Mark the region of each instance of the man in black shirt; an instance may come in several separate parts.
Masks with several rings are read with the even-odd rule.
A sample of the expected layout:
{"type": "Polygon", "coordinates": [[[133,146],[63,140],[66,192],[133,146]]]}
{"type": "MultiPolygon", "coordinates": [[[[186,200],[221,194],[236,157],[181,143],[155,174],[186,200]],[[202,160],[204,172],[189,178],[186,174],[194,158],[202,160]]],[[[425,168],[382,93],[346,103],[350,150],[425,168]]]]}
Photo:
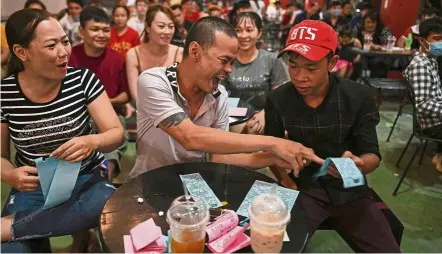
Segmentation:
{"type": "Polygon", "coordinates": [[[187,20],[185,20],[185,18],[182,5],[176,4],[171,7],[171,8],[175,16],[176,21],[175,28],[175,32],[172,40],[172,44],[176,45],[181,47],[184,46],[184,42],[191,27],[192,27],[193,23],[187,20]]]}
{"type": "MultiPolygon", "coordinates": [[[[280,56],[285,53],[289,59],[289,71],[292,82],[281,86],[269,94],[265,109],[265,134],[277,137],[284,137],[286,130],[289,139],[300,143],[313,149],[317,155],[323,158],[332,157],[344,157],[351,158],[363,174],[371,173],[378,167],[381,158],[377,139],[376,126],[379,122],[379,114],[372,93],[364,86],[330,74],[339,57],[334,55],[337,45],[337,36],[332,27],[321,21],[305,20],[291,29],[285,50],[281,51],[280,56]]],[[[314,181],[312,175],[318,171],[320,165],[313,163],[287,176],[284,169],[270,167],[283,185],[300,190],[299,198],[307,211],[312,231],[316,230],[325,219],[329,218],[337,231],[351,240],[349,244],[357,252],[401,252],[392,234],[387,220],[371,198],[371,193],[367,185],[344,189],[338,171],[332,166],[328,168],[328,174],[314,181]]]]}

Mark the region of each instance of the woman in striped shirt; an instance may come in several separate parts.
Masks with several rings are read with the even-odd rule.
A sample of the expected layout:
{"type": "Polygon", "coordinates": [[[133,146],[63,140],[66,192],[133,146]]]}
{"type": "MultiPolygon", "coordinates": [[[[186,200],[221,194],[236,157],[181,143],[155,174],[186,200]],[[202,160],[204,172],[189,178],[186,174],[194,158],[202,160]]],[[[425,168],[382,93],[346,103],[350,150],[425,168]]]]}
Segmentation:
{"type": "Polygon", "coordinates": [[[12,14],[6,24],[7,39],[12,56],[9,67],[10,75],[1,82],[1,179],[12,187],[5,207],[2,212],[1,227],[2,252],[35,252],[39,250],[31,248],[32,239],[43,239],[48,236],[87,233],[87,229],[97,226],[101,211],[106,201],[114,191],[114,187],[106,180],[105,173],[103,152],[111,152],[123,142],[123,130],[99,79],[87,69],[71,68],[66,66],[72,49],[68,39],[60,24],[45,10],[25,9],[12,14]],[[45,200],[37,171],[35,160],[46,156],[73,163],[81,162],[80,171],[70,198],[65,202],[49,209],[43,208],[45,200]],[[9,145],[11,140],[16,149],[15,166],[10,162],[9,145]],[[91,117],[98,127],[101,134],[94,134],[91,125],[91,117]]]}

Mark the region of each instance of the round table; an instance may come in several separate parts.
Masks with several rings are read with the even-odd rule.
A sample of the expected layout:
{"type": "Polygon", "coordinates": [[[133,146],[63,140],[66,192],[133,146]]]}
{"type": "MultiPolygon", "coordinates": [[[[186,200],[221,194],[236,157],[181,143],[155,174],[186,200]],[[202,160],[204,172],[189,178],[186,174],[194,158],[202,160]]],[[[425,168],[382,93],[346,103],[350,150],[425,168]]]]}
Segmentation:
{"type": "MultiPolygon", "coordinates": [[[[128,235],[132,228],[152,217],[156,224],[161,227],[163,235],[167,235],[168,226],[165,215],[173,199],[184,194],[182,183],[179,176],[181,174],[200,173],[220,201],[228,201],[227,209],[237,210],[244,198],[255,181],[259,180],[272,183],[276,181],[263,174],[247,169],[231,165],[211,163],[187,163],[167,166],[149,171],[129,181],[116,190],[106,204],[102,212],[100,227],[100,239],[106,252],[124,253],[123,235],[128,235]],[[143,203],[139,204],[136,199],[141,198],[145,199],[143,203]],[[159,216],[160,211],[164,212],[164,216],[159,216]]],[[[291,212],[291,220],[287,227],[287,231],[290,241],[283,244],[282,252],[303,252],[310,235],[307,215],[298,199],[291,212]]],[[[252,253],[250,246],[239,251],[252,253]]],[[[206,247],[205,252],[211,253],[206,247]]],[[[244,218],[240,215],[240,220],[244,218]]]]}
{"type": "Polygon", "coordinates": [[[249,103],[248,102],[241,99],[240,99],[238,103],[237,107],[242,108],[247,108],[247,112],[245,116],[241,117],[233,117],[229,116],[229,125],[230,127],[247,122],[249,120],[255,115],[256,111],[256,109],[249,103]]]}

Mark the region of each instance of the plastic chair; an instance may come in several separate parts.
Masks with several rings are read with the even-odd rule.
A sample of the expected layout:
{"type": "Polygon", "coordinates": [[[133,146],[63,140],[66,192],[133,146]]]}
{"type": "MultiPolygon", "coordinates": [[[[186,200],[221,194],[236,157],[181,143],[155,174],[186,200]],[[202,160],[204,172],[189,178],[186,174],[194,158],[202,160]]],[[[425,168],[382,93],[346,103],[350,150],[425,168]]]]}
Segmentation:
{"type": "Polygon", "coordinates": [[[425,136],[422,131],[417,117],[417,111],[415,101],[414,92],[410,84],[406,81],[407,89],[411,99],[411,103],[413,107],[413,132],[411,136],[401,154],[396,165],[398,167],[400,162],[402,159],[409,145],[414,137],[419,138],[419,143],[409,162],[400,179],[398,184],[393,192],[393,196],[396,196],[399,189],[402,183],[416,156],[423,146],[423,149],[420,157],[419,164],[421,164],[428,142],[429,141],[442,142],[442,139],[438,139],[432,138],[425,136]]]}

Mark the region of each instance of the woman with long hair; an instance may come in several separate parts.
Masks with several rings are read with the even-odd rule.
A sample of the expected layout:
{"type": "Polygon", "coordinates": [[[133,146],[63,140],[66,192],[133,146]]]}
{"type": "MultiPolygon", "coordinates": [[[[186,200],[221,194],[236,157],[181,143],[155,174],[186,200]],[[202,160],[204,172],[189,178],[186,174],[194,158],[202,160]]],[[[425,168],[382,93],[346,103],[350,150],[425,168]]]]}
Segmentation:
{"type": "MultiPolygon", "coordinates": [[[[23,9],[11,15],[6,24],[6,33],[11,56],[8,77],[1,81],[1,179],[12,187],[2,213],[1,226],[2,252],[38,252],[31,248],[36,239],[72,234],[88,234],[87,230],[98,225],[100,215],[106,201],[116,188],[106,179],[106,168],[103,167],[104,159],[103,153],[113,151],[123,142],[123,129],[99,79],[92,72],[82,68],[72,68],[67,65],[71,52],[71,45],[67,36],[58,22],[47,11],[34,9],[23,9]],[[53,179],[51,185],[66,185],[70,180],[75,186],[68,200],[49,209],[43,207],[45,200],[41,184],[44,179],[37,170],[37,161],[47,161],[60,164],[79,163],[79,173],[62,179],[53,179]],[[10,140],[17,150],[13,164],[10,159],[10,140]],[[95,135],[91,124],[91,118],[97,125],[101,133],[95,135]]],[[[85,249],[75,249],[76,253],[85,249]]]]}
{"type": "MultiPolygon", "coordinates": [[[[371,44],[371,48],[376,49],[380,49],[388,43],[388,40],[391,35],[390,31],[382,22],[378,13],[370,10],[364,15],[362,19],[361,26],[357,34],[357,39],[362,43],[362,47],[366,43],[364,39],[366,35],[367,36],[371,36],[372,40],[371,44]]],[[[376,78],[383,78],[387,77],[388,67],[391,63],[391,59],[383,56],[373,56],[367,58],[368,66],[369,71],[370,69],[370,76],[376,78]]],[[[355,72],[357,76],[353,76],[353,80],[360,75],[361,66],[355,65],[355,72]]]]}
{"type": "Polygon", "coordinates": [[[245,133],[262,134],[264,130],[264,112],[263,110],[268,93],[273,89],[289,80],[288,73],[280,59],[278,59],[276,53],[268,52],[262,49],[258,49],[256,45],[262,34],[263,28],[262,21],[258,14],[254,12],[243,12],[238,15],[234,24],[238,35],[239,48],[237,57],[232,64],[232,71],[227,79],[222,82],[228,91],[230,97],[238,97],[242,100],[251,104],[257,111],[254,117],[244,125],[235,127],[233,131],[245,133]]]}
{"type": "Polygon", "coordinates": [[[162,5],[155,5],[148,8],[146,19],[143,44],[129,50],[126,55],[126,69],[129,88],[133,101],[136,102],[137,98],[137,80],[139,75],[145,70],[155,67],[169,66],[176,62],[180,62],[182,60],[183,48],[170,44],[175,31],[174,18],[173,12],[169,8],[162,5]]]}

